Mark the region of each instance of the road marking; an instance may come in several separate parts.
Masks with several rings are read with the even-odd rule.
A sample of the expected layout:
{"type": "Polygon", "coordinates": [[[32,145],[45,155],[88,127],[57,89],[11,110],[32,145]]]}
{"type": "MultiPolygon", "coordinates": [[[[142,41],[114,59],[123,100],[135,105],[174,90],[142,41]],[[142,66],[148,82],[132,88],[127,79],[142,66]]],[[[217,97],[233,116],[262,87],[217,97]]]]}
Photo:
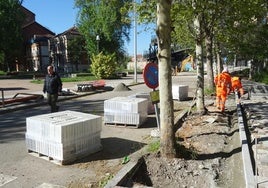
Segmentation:
{"type": "Polygon", "coordinates": [[[35,188],[66,188],[63,186],[50,184],[48,183],[44,183],[42,184],[35,188]]]}
{"type": "Polygon", "coordinates": [[[16,179],[18,177],[6,175],[2,174],[0,174],[0,187],[16,179]]]}

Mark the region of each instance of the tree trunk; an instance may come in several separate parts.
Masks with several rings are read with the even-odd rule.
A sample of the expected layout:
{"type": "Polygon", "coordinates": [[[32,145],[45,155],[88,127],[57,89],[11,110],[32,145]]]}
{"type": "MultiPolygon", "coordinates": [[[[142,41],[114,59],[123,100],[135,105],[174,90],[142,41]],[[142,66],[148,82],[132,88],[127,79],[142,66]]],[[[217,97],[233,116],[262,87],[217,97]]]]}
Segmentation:
{"type": "Polygon", "coordinates": [[[213,68],[212,51],[212,36],[210,36],[207,32],[205,43],[206,41],[206,57],[207,73],[207,87],[209,90],[213,90],[214,88],[214,81],[213,68]]]}
{"type": "Polygon", "coordinates": [[[196,56],[197,74],[197,84],[196,101],[197,111],[198,113],[203,114],[205,113],[204,96],[204,67],[202,55],[202,40],[200,22],[199,15],[196,15],[194,22],[194,24],[196,35],[196,56]]]}
{"type": "Polygon", "coordinates": [[[162,156],[168,158],[172,158],[176,157],[175,141],[174,122],[173,102],[172,95],[171,63],[171,17],[170,19],[171,0],[158,0],[157,7],[157,26],[158,48],[159,75],[159,85],[160,105],[161,109],[160,110],[160,129],[161,133],[160,144],[160,151],[162,156]]]}
{"type": "Polygon", "coordinates": [[[221,57],[221,51],[219,43],[216,42],[215,45],[216,63],[215,75],[220,74],[223,69],[223,65],[221,57]]]}
{"type": "Polygon", "coordinates": [[[250,65],[249,74],[249,80],[252,80],[254,75],[254,64],[255,64],[254,60],[252,60],[250,65]]]}

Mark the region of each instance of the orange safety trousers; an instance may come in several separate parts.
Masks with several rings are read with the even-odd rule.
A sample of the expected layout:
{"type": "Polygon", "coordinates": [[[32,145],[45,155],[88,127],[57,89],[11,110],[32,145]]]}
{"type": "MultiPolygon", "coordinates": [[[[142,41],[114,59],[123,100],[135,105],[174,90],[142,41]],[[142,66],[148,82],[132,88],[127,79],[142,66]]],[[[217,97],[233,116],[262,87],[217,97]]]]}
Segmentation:
{"type": "Polygon", "coordinates": [[[216,87],[216,104],[217,108],[221,110],[223,112],[225,109],[225,105],[227,98],[227,96],[230,91],[230,89],[228,92],[228,88],[229,90],[231,86],[231,78],[229,74],[227,73],[222,73],[218,75],[217,75],[215,79],[214,80],[216,87]]]}
{"type": "Polygon", "coordinates": [[[242,84],[238,77],[233,77],[232,80],[232,89],[235,93],[235,91],[239,92],[239,93],[241,97],[244,93],[244,91],[242,85],[242,84]]]}
{"type": "Polygon", "coordinates": [[[217,87],[216,90],[217,90],[216,95],[216,104],[217,108],[221,110],[222,111],[224,111],[225,107],[225,105],[227,98],[228,93],[227,92],[227,88],[225,88],[217,87]]]}
{"type": "Polygon", "coordinates": [[[238,104],[240,103],[240,99],[241,97],[244,93],[244,92],[241,81],[240,81],[239,77],[233,77],[231,81],[232,81],[232,90],[234,91],[238,98],[237,99],[236,103],[238,104]]]}

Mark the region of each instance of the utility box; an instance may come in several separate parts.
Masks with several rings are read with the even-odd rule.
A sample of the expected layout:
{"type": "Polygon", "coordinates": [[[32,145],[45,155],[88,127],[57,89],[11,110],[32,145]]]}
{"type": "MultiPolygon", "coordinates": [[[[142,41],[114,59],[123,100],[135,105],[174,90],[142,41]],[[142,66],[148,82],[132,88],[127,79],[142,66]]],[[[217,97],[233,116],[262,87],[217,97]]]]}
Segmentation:
{"type": "Polygon", "coordinates": [[[188,98],[188,90],[189,86],[185,85],[173,85],[172,87],[172,91],[173,99],[181,101],[187,100],[188,98]]]}
{"type": "Polygon", "coordinates": [[[147,112],[148,104],[148,100],[145,98],[120,97],[114,97],[116,98],[109,99],[104,101],[104,123],[106,124],[119,125],[134,125],[138,127],[143,123],[144,123],[147,118],[148,114],[147,112]]]}
{"type": "Polygon", "coordinates": [[[29,152],[35,152],[39,154],[44,155],[48,157],[52,160],[57,160],[61,164],[66,164],[90,154],[94,153],[101,150],[102,148],[100,136],[102,128],[102,120],[101,116],[89,114],[73,111],[63,111],[59,112],[41,115],[26,118],[26,147],[29,152]]]}

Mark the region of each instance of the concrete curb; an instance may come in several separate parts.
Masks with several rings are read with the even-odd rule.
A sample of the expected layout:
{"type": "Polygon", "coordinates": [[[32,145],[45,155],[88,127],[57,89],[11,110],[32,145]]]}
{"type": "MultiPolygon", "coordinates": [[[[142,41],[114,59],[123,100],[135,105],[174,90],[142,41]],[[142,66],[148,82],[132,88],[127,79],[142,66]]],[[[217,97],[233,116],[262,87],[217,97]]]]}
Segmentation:
{"type": "Polygon", "coordinates": [[[141,156],[140,158],[129,162],[116,174],[116,176],[107,183],[104,188],[109,188],[120,187],[120,185],[124,183],[124,180],[129,179],[132,177],[135,172],[141,165],[143,161],[141,160],[141,156]]]}
{"type": "Polygon", "coordinates": [[[238,124],[240,136],[241,146],[242,152],[242,156],[244,171],[244,175],[246,186],[248,188],[252,188],[256,187],[256,184],[254,175],[253,171],[253,167],[250,154],[249,145],[246,134],[246,129],[245,124],[243,118],[243,113],[241,107],[241,103],[237,104],[237,108],[238,124]]]}

